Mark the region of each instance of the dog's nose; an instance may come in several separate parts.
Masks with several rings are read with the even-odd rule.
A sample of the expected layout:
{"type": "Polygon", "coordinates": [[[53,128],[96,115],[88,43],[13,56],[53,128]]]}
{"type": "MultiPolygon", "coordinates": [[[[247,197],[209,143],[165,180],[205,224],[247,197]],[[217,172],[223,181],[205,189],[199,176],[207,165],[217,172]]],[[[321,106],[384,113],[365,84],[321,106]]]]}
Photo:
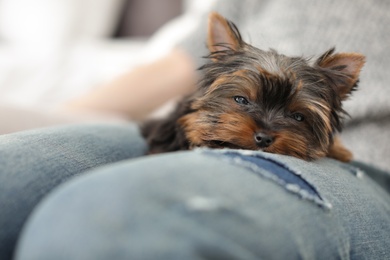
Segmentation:
{"type": "Polygon", "coordinates": [[[260,132],[259,132],[255,134],[254,138],[256,142],[256,143],[260,148],[264,148],[268,147],[273,143],[274,139],[273,137],[267,134],[260,132]]]}

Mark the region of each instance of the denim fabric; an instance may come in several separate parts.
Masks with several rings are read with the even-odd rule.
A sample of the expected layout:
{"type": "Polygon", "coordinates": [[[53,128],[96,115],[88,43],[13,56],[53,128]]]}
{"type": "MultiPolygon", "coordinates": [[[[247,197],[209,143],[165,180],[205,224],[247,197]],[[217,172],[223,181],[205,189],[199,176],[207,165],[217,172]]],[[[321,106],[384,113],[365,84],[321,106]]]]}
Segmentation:
{"type": "Polygon", "coordinates": [[[80,173],[97,166],[142,155],[145,151],[146,147],[144,142],[138,134],[138,130],[134,125],[116,124],[87,124],[79,126],[70,126],[23,132],[0,136],[0,259],[10,259],[18,236],[24,222],[37,203],[51,190],[61,183],[80,173]]]}
{"type": "MultiPolygon", "coordinates": [[[[290,169],[284,165],[277,162],[268,158],[266,159],[262,157],[260,153],[247,151],[246,152],[240,151],[227,150],[223,150],[218,153],[223,153],[225,156],[225,158],[231,158],[233,163],[235,162],[244,167],[246,167],[263,176],[267,170],[268,175],[264,176],[272,179],[289,189],[293,191],[299,191],[302,196],[309,196],[317,201],[325,202],[323,200],[315,188],[301,177],[299,172],[295,172],[290,169]]],[[[214,151],[210,151],[209,155],[218,154],[214,151]]]]}
{"type": "Polygon", "coordinates": [[[315,162],[307,162],[294,158],[257,152],[200,149],[196,151],[174,153],[144,157],[106,166],[75,178],[60,187],[44,201],[30,218],[18,246],[17,259],[230,259],[390,259],[390,195],[369,177],[369,172],[364,172],[354,166],[340,163],[330,159],[322,159],[315,162]]]}

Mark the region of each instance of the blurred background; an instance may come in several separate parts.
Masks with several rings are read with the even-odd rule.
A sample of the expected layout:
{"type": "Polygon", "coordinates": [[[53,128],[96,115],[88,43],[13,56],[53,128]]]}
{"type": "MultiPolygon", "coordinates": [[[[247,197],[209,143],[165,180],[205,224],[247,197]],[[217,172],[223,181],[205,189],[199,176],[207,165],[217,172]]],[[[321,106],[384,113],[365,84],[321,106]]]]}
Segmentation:
{"type": "MultiPolygon", "coordinates": [[[[182,37],[177,28],[172,24],[164,35],[166,41],[159,39],[154,40],[149,39],[155,32],[169,21],[181,15],[187,9],[191,9],[190,13],[201,11],[202,6],[211,4],[212,0],[187,1],[179,0],[26,0],[0,0],[0,106],[11,106],[25,109],[52,108],[63,101],[85,92],[141,63],[155,58],[170,49],[175,37],[182,37]],[[153,42],[158,42],[158,46],[153,47],[153,42]]],[[[3,123],[10,116],[0,112],[0,119],[3,123]]]]}

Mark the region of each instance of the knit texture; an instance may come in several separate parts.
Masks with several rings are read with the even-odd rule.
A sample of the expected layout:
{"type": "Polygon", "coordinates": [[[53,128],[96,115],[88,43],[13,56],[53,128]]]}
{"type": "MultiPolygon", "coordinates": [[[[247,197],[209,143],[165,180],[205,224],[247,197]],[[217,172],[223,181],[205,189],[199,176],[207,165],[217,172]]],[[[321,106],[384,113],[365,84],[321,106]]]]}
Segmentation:
{"type": "MultiPolygon", "coordinates": [[[[386,86],[390,83],[390,52],[387,48],[390,42],[390,2],[386,0],[367,1],[363,0],[350,1],[346,0],[326,0],[322,1],[300,0],[291,1],[287,0],[217,0],[210,11],[217,11],[237,25],[244,39],[249,43],[261,49],[267,50],[272,48],[283,54],[297,56],[311,57],[315,58],[334,46],[338,52],[359,52],[366,56],[367,61],[361,73],[359,88],[344,105],[351,118],[347,119],[346,124],[341,136],[344,143],[354,154],[356,159],[373,165],[383,169],[390,170],[390,87],[386,86]]],[[[200,65],[205,61],[200,58],[208,53],[206,48],[207,24],[207,13],[203,13],[196,28],[179,46],[187,50],[200,65]]]]}

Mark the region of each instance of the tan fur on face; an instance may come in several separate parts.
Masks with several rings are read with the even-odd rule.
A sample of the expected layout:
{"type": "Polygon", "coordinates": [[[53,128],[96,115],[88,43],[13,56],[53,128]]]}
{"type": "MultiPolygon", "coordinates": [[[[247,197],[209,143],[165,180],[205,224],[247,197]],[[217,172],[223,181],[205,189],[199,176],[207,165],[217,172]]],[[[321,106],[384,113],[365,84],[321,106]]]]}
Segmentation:
{"type": "Polygon", "coordinates": [[[197,112],[186,115],[179,119],[179,122],[184,129],[186,135],[192,146],[211,146],[213,141],[219,141],[222,143],[230,144],[237,148],[242,148],[256,150],[257,148],[253,137],[257,127],[251,118],[239,113],[229,113],[221,115],[218,119],[218,124],[211,123],[209,119],[207,119],[208,111],[199,111],[197,112]]]}
{"type": "Polygon", "coordinates": [[[307,160],[312,160],[327,156],[342,161],[349,161],[352,157],[350,152],[344,147],[336,136],[342,129],[344,119],[347,114],[341,104],[357,87],[360,72],[365,62],[364,56],[357,53],[336,53],[333,47],[315,60],[297,56],[293,57],[280,54],[274,50],[262,50],[250,45],[243,40],[237,27],[217,13],[211,13],[209,17],[208,47],[210,51],[207,62],[199,69],[203,74],[199,82],[199,88],[190,96],[184,98],[177,108],[168,118],[148,124],[143,131],[151,150],[159,152],[190,149],[197,146],[204,146],[214,148],[237,148],[263,151],[273,153],[288,155],[307,160]],[[262,136],[266,137],[266,143],[262,136]]]}
{"type": "Polygon", "coordinates": [[[275,139],[275,143],[270,147],[264,150],[267,152],[281,154],[293,156],[307,160],[311,160],[325,156],[325,152],[320,150],[315,150],[309,149],[309,145],[303,137],[288,131],[283,131],[276,134],[275,139]]]}

